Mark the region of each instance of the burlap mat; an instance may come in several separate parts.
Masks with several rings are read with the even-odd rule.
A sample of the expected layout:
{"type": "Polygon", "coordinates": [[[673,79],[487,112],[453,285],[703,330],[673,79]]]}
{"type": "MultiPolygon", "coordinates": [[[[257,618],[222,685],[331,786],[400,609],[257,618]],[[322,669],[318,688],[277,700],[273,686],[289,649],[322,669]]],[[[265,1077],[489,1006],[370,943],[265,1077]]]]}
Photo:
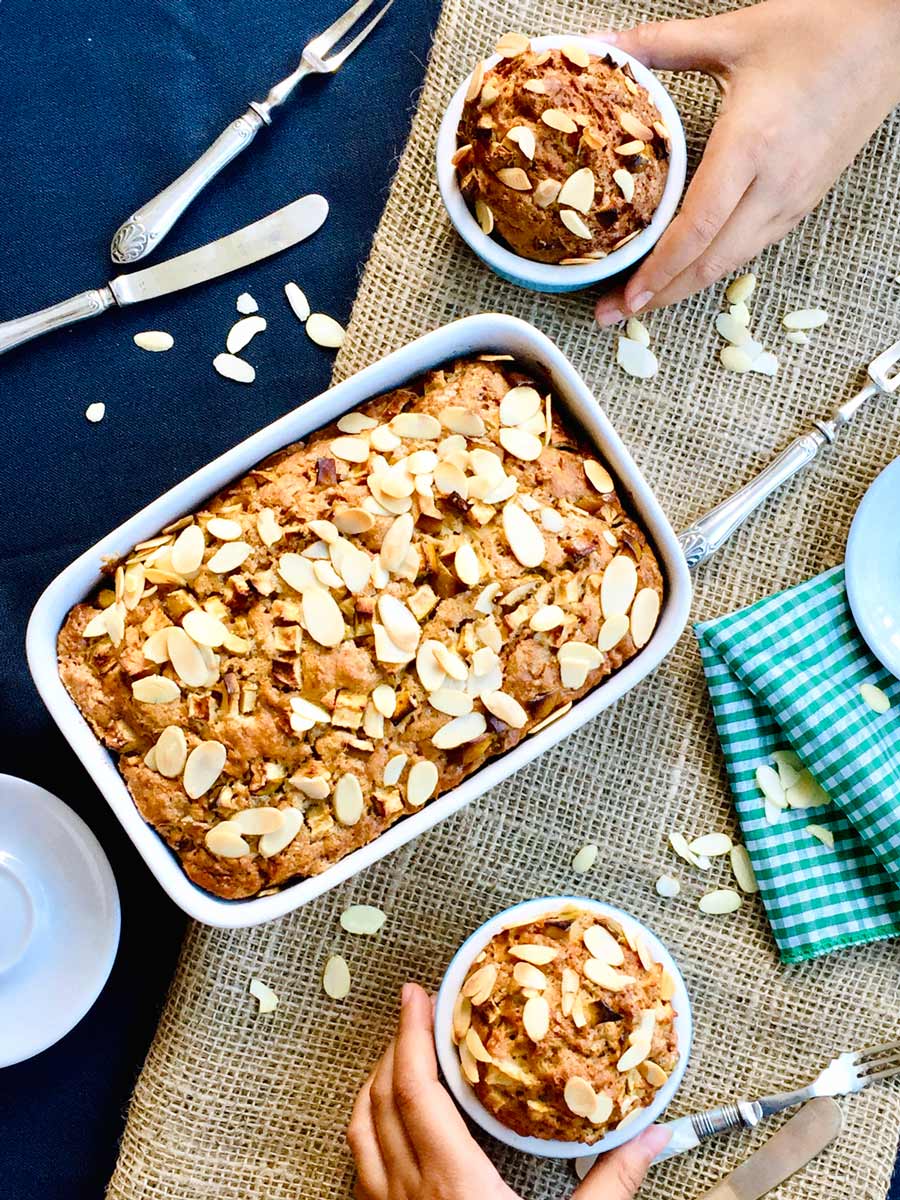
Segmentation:
{"type": "MultiPolygon", "coordinates": [[[[470,808],[322,900],[269,927],[234,933],[191,927],[158,1032],[136,1090],[109,1195],[117,1199],[313,1200],[349,1194],[353,1168],[342,1136],[356,1089],[393,1029],[401,981],[412,977],[433,988],[459,941],[489,914],[523,897],[579,887],[628,908],[659,931],[683,966],[694,1001],[698,1039],[675,1112],[803,1082],[837,1050],[895,1037],[900,1000],[897,945],[879,943],[790,969],[781,968],[760,906],[752,902],[732,918],[702,918],[696,910],[697,882],[677,902],[661,902],[652,887],[661,868],[674,866],[662,845],[670,826],[694,832],[733,827],[732,809],[693,636],[688,630],[664,666],[616,707],[470,808]],[[378,939],[353,939],[339,930],[337,915],[349,902],[381,904],[390,918],[378,939]],[[328,1002],[319,985],[322,964],[337,949],[349,959],[355,986],[344,1003],[328,1002]],[[262,976],[282,997],[275,1016],[259,1020],[246,986],[253,975],[262,976]],[[593,839],[602,847],[598,866],[581,884],[569,871],[574,849],[593,839]]],[[[860,379],[860,367],[900,332],[897,312],[900,228],[892,218],[893,198],[900,193],[900,117],[886,124],[812,218],[759,262],[754,326],[783,356],[778,380],[728,374],[714,363],[719,343],[711,323],[721,304],[721,287],[650,320],[662,368],[651,384],[634,384],[612,365],[613,338],[592,326],[590,297],[541,298],[504,284],[482,269],[449,228],[434,185],[433,147],[441,109],[469,67],[506,27],[537,33],[703,13],[701,0],[662,0],[647,7],[625,0],[588,10],[581,0],[446,0],[413,132],[376,237],[336,374],[343,377],[427,330],[466,313],[496,309],[529,319],[558,342],[589,381],[677,526],[683,527],[739,483],[860,379]],[[807,349],[788,347],[777,329],[784,310],[809,302],[824,305],[833,320],[807,349]]],[[[900,411],[884,400],[868,410],[836,449],[753,521],[697,577],[694,619],[721,614],[840,562],[851,516],[869,482],[900,448],[900,411]]],[[[885,1197],[900,1128],[900,1089],[882,1084],[845,1103],[847,1127],[838,1144],[775,1194],[792,1200],[885,1197]]],[[[732,1167],[763,1135],[732,1136],[655,1170],[641,1195],[661,1199],[696,1196],[732,1167]]],[[[569,1167],[517,1156],[491,1144],[490,1152],[509,1182],[528,1198],[560,1197],[572,1186],[569,1167]]],[[[673,79],[695,162],[717,104],[710,84],[694,76],[673,79]]]]}

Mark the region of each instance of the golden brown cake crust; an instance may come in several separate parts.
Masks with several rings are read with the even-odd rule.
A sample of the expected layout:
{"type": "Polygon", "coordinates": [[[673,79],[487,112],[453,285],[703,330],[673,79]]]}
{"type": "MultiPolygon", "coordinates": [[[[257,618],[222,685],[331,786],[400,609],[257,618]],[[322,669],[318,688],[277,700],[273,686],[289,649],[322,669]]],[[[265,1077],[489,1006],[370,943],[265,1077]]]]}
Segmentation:
{"type": "Polygon", "coordinates": [[[483,75],[483,83],[465,105],[458,135],[457,165],[461,189],[486,232],[492,228],[519,256],[548,263],[604,256],[649,224],[662,197],[668,172],[668,133],[647,91],[633,80],[631,72],[595,55],[587,56],[586,67],[572,61],[562,49],[537,53],[530,49],[513,57],[506,57],[483,75]],[[576,172],[589,172],[588,207],[575,196],[567,204],[565,191],[558,200],[550,184],[563,185],[576,172]],[[588,238],[566,226],[562,213],[587,226],[588,238]]]}
{"type": "Polygon", "coordinates": [[[470,967],[454,1012],[454,1038],[460,1050],[462,1072],[481,1102],[500,1122],[521,1135],[591,1144],[650,1104],[679,1059],[671,1000],[675,983],[641,941],[630,942],[617,923],[575,910],[506,930],[495,936],[470,967]],[[591,1116],[583,1115],[582,1101],[593,1093],[596,1101],[591,1116]]]}
{"type": "MultiPolygon", "coordinates": [[[[560,706],[581,696],[631,657],[654,623],[664,584],[653,550],[612,491],[601,492],[584,474],[589,449],[553,408],[550,437],[500,423],[503,398],[505,419],[526,414],[532,431],[546,428],[546,396],[511,361],[462,361],[369,402],[340,424],[360,420],[371,428],[350,434],[332,425],[275,455],[118,565],[110,586],[72,609],[58,637],[59,668],[63,682],[96,734],[113,753],[139,811],[179,856],[190,879],[218,896],[238,899],[324,869],[439,793],[452,788],[489,758],[510,748],[560,706]],[[524,567],[511,548],[508,520],[540,545],[540,564],[524,567]],[[402,563],[394,562],[401,512],[384,510],[408,508],[415,521],[402,563]],[[246,811],[263,808],[285,832],[265,839],[246,811]],[[624,610],[605,626],[599,593],[613,561],[604,608],[624,610]],[[380,486],[404,493],[413,479],[420,488],[411,498],[390,497],[380,486]],[[608,651],[596,649],[602,626],[616,642],[608,651]],[[501,449],[500,437],[521,453],[540,452],[532,461],[501,449]],[[451,673],[435,667],[434,642],[451,673]],[[411,437],[424,416],[429,437],[411,437]]],[[[604,489],[611,481],[600,465],[590,469],[604,489]]]]}

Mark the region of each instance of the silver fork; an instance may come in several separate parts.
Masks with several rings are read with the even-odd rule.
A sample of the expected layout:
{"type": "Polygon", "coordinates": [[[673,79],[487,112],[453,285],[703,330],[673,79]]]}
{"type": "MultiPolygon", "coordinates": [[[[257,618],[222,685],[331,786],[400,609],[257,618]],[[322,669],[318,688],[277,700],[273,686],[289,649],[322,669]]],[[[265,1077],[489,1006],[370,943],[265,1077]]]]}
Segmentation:
{"type": "Polygon", "coordinates": [[[200,158],[170,185],[127,219],[116,232],[111,245],[111,259],[117,263],[135,262],[154,250],[188,206],[211,180],[252,141],[262,126],[271,124],[272,115],[292,94],[302,79],[311,74],[333,74],[364,41],[386,14],[394,0],[389,0],[346,46],[334,54],[329,54],[371,8],[376,0],[359,0],[304,47],[297,69],[273,87],[263,101],[251,103],[247,111],[231,123],[200,158]]]}
{"type": "Polygon", "coordinates": [[[843,1096],[858,1092],[873,1082],[900,1074],[900,1040],[854,1052],[846,1052],[833,1059],[811,1084],[794,1091],[767,1096],[757,1100],[740,1100],[669,1122],[664,1125],[672,1134],[669,1144],[656,1158],[657,1162],[695,1147],[704,1139],[737,1128],[753,1128],[764,1118],[817,1097],[843,1096]]]}

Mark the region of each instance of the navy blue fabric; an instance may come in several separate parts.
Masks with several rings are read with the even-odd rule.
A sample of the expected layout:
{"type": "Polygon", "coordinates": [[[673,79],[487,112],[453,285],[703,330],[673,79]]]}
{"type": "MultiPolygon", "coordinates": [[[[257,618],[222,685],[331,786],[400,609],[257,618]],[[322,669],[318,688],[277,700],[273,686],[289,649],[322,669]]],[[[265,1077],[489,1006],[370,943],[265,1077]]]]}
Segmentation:
{"type": "MultiPolygon", "coordinates": [[[[332,204],[330,219],[313,240],[240,274],[180,295],[108,314],[0,357],[2,515],[0,544],[0,771],[29,778],[55,792],[85,818],[109,853],[123,902],[122,941],[111,980],[92,1012],[61,1043],[29,1062],[0,1072],[0,1197],[7,1200],[97,1200],[111,1172],[129,1092],[152,1036],[179,946],[184,920],[159,890],[40,703],[27,671],[23,646],[27,615],[44,586],[77,554],[150,499],[240,439],[326,387],[334,355],[313,345],[286,305],[281,285],[292,278],[305,289],[314,307],[345,320],[409,123],[439,7],[438,0],[399,0],[375,36],[330,80],[307,80],[273,125],[204,192],[150,261],[181,253],[261,217],[307,192],[320,191],[332,204]],[[234,298],[245,289],[254,294],[270,325],[246,353],[259,372],[252,388],[215,375],[210,364],[235,318],[234,298]],[[177,341],[172,352],[154,355],[135,348],[131,335],[153,327],[170,331],[177,341]],[[82,414],[94,400],[106,403],[105,421],[91,426],[82,414]]],[[[1,0],[0,16],[0,319],[20,315],[110,279],[109,240],[120,222],[185,168],[232,119],[293,68],[307,39],[328,25],[350,0],[67,0],[1,0]]]]}

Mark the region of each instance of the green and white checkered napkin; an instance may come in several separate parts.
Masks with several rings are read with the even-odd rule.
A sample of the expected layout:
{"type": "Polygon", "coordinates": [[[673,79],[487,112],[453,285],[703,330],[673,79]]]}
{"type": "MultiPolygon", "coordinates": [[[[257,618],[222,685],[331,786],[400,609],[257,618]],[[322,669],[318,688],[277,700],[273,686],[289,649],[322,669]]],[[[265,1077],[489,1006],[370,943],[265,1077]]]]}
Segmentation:
{"type": "Polygon", "coordinates": [[[721,744],[744,836],[782,961],[797,963],[849,945],[900,935],[900,683],[873,658],[855,627],[846,596],[843,567],[836,567],[798,586],[765,599],[737,613],[695,626],[721,744]],[[754,771],[778,749],[793,749],[833,801],[827,807],[785,811],[777,824],[768,824],[754,771]],[[862,700],[859,690],[863,683],[875,683],[891,697],[892,707],[880,716],[862,700]],[[804,830],[810,822],[831,828],[836,842],[833,851],[804,830]]]}

